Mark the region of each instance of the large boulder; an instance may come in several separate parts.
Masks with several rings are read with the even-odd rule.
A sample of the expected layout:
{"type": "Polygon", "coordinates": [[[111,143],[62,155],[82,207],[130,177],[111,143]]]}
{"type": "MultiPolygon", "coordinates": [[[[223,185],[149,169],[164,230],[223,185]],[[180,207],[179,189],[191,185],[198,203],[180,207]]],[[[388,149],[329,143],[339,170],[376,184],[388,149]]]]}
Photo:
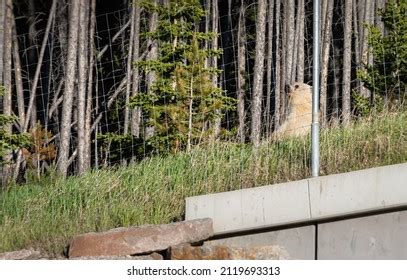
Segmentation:
{"type": "Polygon", "coordinates": [[[123,228],[115,229],[107,232],[95,233],[89,233],[76,236],[70,244],[69,257],[74,258],[85,256],[122,256],[140,254],[146,254],[152,252],[165,250],[172,246],[184,243],[193,243],[208,239],[213,235],[212,219],[198,219],[196,220],[186,221],[182,222],[162,225],[149,225],[137,227],[123,228]]]}
{"type": "Polygon", "coordinates": [[[192,246],[189,244],[183,244],[177,246],[171,247],[171,259],[174,260],[281,260],[288,259],[288,254],[284,248],[274,245],[251,247],[237,247],[222,245],[213,245],[205,244],[202,246],[192,246]]]}

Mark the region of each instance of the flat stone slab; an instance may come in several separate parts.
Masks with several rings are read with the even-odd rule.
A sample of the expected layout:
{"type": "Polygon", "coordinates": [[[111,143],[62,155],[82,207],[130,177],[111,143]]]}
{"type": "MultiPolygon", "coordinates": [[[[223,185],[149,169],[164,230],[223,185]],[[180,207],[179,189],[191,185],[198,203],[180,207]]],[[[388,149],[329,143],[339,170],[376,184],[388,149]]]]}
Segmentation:
{"type": "Polygon", "coordinates": [[[115,229],[110,231],[98,233],[94,232],[76,236],[70,244],[69,257],[74,258],[85,256],[122,256],[140,254],[144,254],[152,252],[165,250],[172,246],[184,243],[193,243],[205,240],[213,235],[213,227],[211,219],[207,218],[162,225],[149,225],[137,227],[123,228],[115,229]]]}
{"type": "Polygon", "coordinates": [[[274,245],[251,247],[235,247],[224,245],[213,245],[205,244],[201,246],[192,246],[189,244],[182,244],[182,245],[171,247],[171,259],[174,260],[284,260],[288,259],[288,254],[284,248],[274,245]]]}
{"type": "Polygon", "coordinates": [[[41,253],[38,251],[34,250],[30,250],[22,249],[24,250],[15,251],[0,253],[0,260],[32,260],[41,259],[42,257],[41,253]]]}
{"type": "Polygon", "coordinates": [[[129,255],[123,256],[86,256],[80,257],[70,258],[70,260],[163,260],[163,256],[157,253],[151,253],[153,254],[145,255],[141,255],[133,256],[129,255]]]}

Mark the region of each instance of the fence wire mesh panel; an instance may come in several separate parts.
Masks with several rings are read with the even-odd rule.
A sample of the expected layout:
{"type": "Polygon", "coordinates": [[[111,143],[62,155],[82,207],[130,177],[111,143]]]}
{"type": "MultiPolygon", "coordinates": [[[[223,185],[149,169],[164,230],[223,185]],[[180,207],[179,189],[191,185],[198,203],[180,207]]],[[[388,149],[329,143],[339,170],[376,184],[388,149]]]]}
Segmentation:
{"type": "MultiPolygon", "coordinates": [[[[0,199],[5,206],[15,189],[43,185],[51,200],[47,207],[60,207],[51,193],[55,191],[69,196],[79,210],[76,215],[101,215],[100,223],[87,226],[92,229],[120,225],[163,222],[182,218],[183,199],[187,196],[246,188],[310,177],[312,99],[313,29],[311,0],[210,1],[186,0],[112,1],[80,0],[22,1],[2,0],[0,16],[0,73],[1,81],[0,147],[2,187],[7,190],[0,199]],[[153,207],[144,210],[128,208],[147,204],[153,207]],[[104,200],[115,207],[101,206],[104,200]],[[100,206],[96,212],[86,212],[100,206]]],[[[321,175],[407,161],[407,116],[405,103],[407,77],[406,0],[351,0],[337,1],[321,0],[320,128],[321,175]]],[[[10,216],[0,213],[0,220],[10,216]]]]}
{"type": "MultiPolygon", "coordinates": [[[[280,173],[308,175],[309,159],[308,137],[311,120],[312,62],[312,1],[210,1],[203,3],[195,1],[161,1],[132,5],[125,3],[86,3],[78,8],[77,28],[70,28],[74,4],[56,1],[36,6],[23,1],[15,3],[10,15],[9,34],[11,40],[3,39],[2,96],[2,116],[16,118],[4,123],[5,147],[3,153],[8,167],[15,170],[19,147],[7,143],[7,137],[19,133],[29,133],[32,142],[21,149],[20,173],[35,169],[38,177],[54,168],[62,174],[81,174],[91,169],[137,163],[150,157],[182,154],[192,158],[198,150],[210,150],[249,149],[255,158],[249,160],[249,165],[257,165],[259,159],[270,160],[263,167],[284,166],[263,174],[252,173],[262,183],[298,178],[285,177],[280,173]],[[61,129],[67,137],[61,140],[61,129]],[[67,98],[70,108],[64,109],[67,98]],[[61,147],[62,140],[69,144],[61,147]],[[68,85],[68,73],[72,76],[68,85]]],[[[353,144],[376,140],[350,131],[365,121],[367,130],[375,122],[387,120],[397,112],[401,117],[405,92],[405,1],[384,1],[321,1],[321,63],[320,122],[323,128],[323,146],[335,148],[333,136],[350,132],[353,144]]],[[[330,173],[328,167],[339,162],[323,154],[322,174],[330,173]]],[[[377,139],[377,154],[386,154],[381,148],[385,143],[377,139]]],[[[243,164],[243,160],[233,164],[233,172],[243,164]]],[[[385,138],[389,137],[388,133],[377,133],[385,138]]],[[[338,157],[348,157],[335,152],[338,157]]]]}

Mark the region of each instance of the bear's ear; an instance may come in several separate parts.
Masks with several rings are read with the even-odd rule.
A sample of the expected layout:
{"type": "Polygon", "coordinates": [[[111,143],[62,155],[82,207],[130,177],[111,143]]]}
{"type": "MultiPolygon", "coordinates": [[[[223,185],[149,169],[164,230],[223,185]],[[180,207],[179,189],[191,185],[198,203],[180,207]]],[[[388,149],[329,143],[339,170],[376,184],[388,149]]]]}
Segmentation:
{"type": "Polygon", "coordinates": [[[287,84],[285,86],[285,93],[287,94],[291,92],[291,86],[287,84]]]}

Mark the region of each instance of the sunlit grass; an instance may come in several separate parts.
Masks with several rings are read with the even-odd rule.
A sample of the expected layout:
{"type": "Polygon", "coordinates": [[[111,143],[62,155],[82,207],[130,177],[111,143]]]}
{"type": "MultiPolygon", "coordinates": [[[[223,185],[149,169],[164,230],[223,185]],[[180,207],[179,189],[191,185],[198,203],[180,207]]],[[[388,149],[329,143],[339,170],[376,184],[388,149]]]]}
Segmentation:
{"type": "MultiPolygon", "coordinates": [[[[310,138],[293,138],[275,142],[264,142],[257,151],[249,145],[223,143],[197,148],[190,153],[182,153],[174,156],[148,158],[137,164],[108,170],[94,170],[80,177],[72,177],[61,179],[56,177],[46,178],[40,183],[33,183],[21,186],[13,186],[6,192],[0,193],[0,252],[30,247],[41,248],[51,253],[60,254],[75,234],[93,231],[100,231],[122,226],[164,223],[183,219],[184,203],[185,197],[209,193],[233,190],[306,178],[310,176],[310,138]]],[[[345,129],[339,127],[321,131],[321,171],[323,175],[398,163],[407,162],[407,112],[373,117],[355,123],[345,129]]]]}

